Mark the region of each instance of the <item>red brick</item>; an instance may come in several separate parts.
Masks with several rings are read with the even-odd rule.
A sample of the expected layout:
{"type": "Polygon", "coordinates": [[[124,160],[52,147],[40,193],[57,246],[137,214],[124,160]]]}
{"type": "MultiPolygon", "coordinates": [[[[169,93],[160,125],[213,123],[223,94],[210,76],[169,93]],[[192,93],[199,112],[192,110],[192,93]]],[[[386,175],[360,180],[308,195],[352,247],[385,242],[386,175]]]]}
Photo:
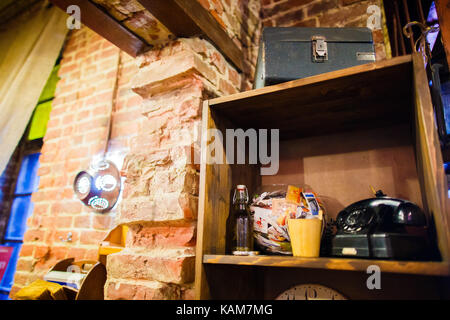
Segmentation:
{"type": "Polygon", "coordinates": [[[36,203],[34,204],[33,215],[40,215],[47,214],[49,211],[50,205],[45,203],[36,203]]]}
{"type": "Polygon", "coordinates": [[[50,126],[47,130],[46,134],[44,138],[45,142],[46,141],[58,138],[60,137],[62,133],[62,129],[58,129],[51,127],[50,126]]]}
{"type": "Polygon", "coordinates": [[[322,1],[315,2],[308,6],[307,9],[307,16],[314,16],[319,14],[323,14],[325,12],[338,7],[337,0],[320,0],[322,1]]]}
{"type": "Polygon", "coordinates": [[[58,75],[61,77],[63,75],[70,73],[72,71],[77,70],[75,69],[79,66],[75,63],[70,63],[72,64],[64,65],[59,69],[58,75]]]}
{"type": "Polygon", "coordinates": [[[140,109],[133,109],[135,110],[126,111],[118,113],[115,113],[113,116],[114,122],[118,122],[135,121],[139,119],[142,115],[140,109]]]}
{"type": "Polygon", "coordinates": [[[56,247],[52,246],[50,251],[53,259],[55,259],[58,261],[66,258],[68,252],[68,248],[66,247],[56,247]]]}
{"type": "Polygon", "coordinates": [[[30,283],[29,278],[29,274],[25,273],[17,272],[14,277],[14,283],[17,285],[21,286],[25,286],[29,284],[30,283]]]}
{"type": "Polygon", "coordinates": [[[83,248],[71,247],[68,249],[67,256],[69,258],[73,258],[76,260],[83,260],[85,257],[86,249],[83,248]]]}
{"type": "Polygon", "coordinates": [[[91,250],[87,250],[85,253],[84,259],[87,260],[92,260],[97,261],[99,257],[98,254],[98,249],[89,249],[91,250]]]}
{"type": "Polygon", "coordinates": [[[220,79],[219,84],[219,90],[223,92],[226,96],[227,95],[233,94],[238,92],[238,91],[235,87],[231,85],[231,83],[223,79],[220,79]]]}
{"type": "Polygon", "coordinates": [[[68,228],[72,227],[72,223],[73,217],[71,216],[57,216],[55,222],[55,227],[58,228],[68,228]]]}
{"type": "Polygon", "coordinates": [[[293,26],[298,27],[317,27],[318,23],[318,19],[315,17],[313,18],[312,18],[300,21],[293,24],[293,26]]]}
{"type": "Polygon", "coordinates": [[[74,115],[73,114],[69,114],[69,115],[64,116],[62,120],[62,124],[66,124],[73,123],[74,119],[74,115]]]}
{"type": "Polygon", "coordinates": [[[67,153],[66,158],[69,159],[76,159],[83,158],[89,155],[89,148],[87,147],[75,147],[77,148],[73,148],[67,153]]]}
{"type": "Polygon", "coordinates": [[[277,26],[287,26],[292,25],[295,21],[299,21],[305,18],[305,12],[304,8],[298,8],[300,9],[293,10],[281,15],[274,18],[276,22],[277,26]]]}
{"type": "Polygon", "coordinates": [[[195,256],[184,256],[176,257],[158,256],[135,254],[130,254],[122,252],[114,254],[108,256],[107,267],[108,276],[115,278],[129,279],[152,280],[168,283],[188,283],[194,281],[194,274],[195,256]]]}
{"type": "Polygon", "coordinates": [[[24,236],[24,242],[43,241],[45,233],[43,230],[34,229],[31,229],[27,230],[24,236]]]}
{"type": "Polygon", "coordinates": [[[28,272],[33,271],[33,261],[30,259],[19,258],[17,262],[16,269],[18,271],[24,271],[28,272]]]}
{"type": "Polygon", "coordinates": [[[96,215],[94,216],[93,217],[93,228],[96,229],[106,230],[111,229],[113,221],[112,217],[109,215],[96,215]]]}
{"type": "Polygon", "coordinates": [[[79,201],[75,200],[71,200],[65,199],[64,201],[58,202],[51,205],[51,210],[52,214],[73,214],[77,213],[81,211],[82,205],[79,201]]]}
{"type": "Polygon", "coordinates": [[[196,227],[195,223],[182,223],[174,226],[147,226],[137,225],[131,227],[131,236],[127,238],[127,246],[132,247],[143,247],[147,248],[166,247],[176,247],[191,246],[195,245],[196,231],[196,227]]]}
{"type": "Polygon", "coordinates": [[[129,123],[124,123],[120,125],[117,125],[112,129],[111,138],[127,136],[136,134],[138,128],[136,124],[132,122],[131,123],[127,122],[129,123]]]}
{"type": "Polygon", "coordinates": [[[54,177],[50,176],[46,176],[48,177],[41,177],[39,180],[39,189],[42,190],[42,189],[52,187],[54,184],[54,177]]]}
{"type": "Polygon", "coordinates": [[[17,285],[13,285],[10,291],[9,297],[11,298],[9,299],[14,299],[15,295],[22,287],[17,285]]]}
{"type": "Polygon", "coordinates": [[[134,95],[127,99],[126,106],[127,108],[136,106],[140,106],[142,104],[143,98],[138,95],[134,94],[134,95]]]}
{"type": "Polygon", "coordinates": [[[195,298],[195,289],[193,288],[187,287],[189,288],[182,288],[181,293],[181,299],[184,300],[194,300],[195,298]]]}
{"type": "Polygon", "coordinates": [[[80,215],[82,216],[78,216],[74,217],[74,227],[77,228],[90,228],[91,226],[91,215],[80,215]]]}
{"type": "Polygon", "coordinates": [[[37,259],[48,259],[48,258],[50,255],[50,247],[48,246],[36,246],[34,253],[34,257],[37,259]]]}
{"type": "Polygon", "coordinates": [[[51,118],[47,123],[47,128],[55,128],[59,126],[61,122],[60,118],[51,118]]]}
{"type": "Polygon", "coordinates": [[[33,255],[33,251],[35,247],[34,245],[27,244],[23,244],[20,252],[19,256],[31,256],[33,255]]]}
{"type": "Polygon", "coordinates": [[[345,6],[358,2],[362,1],[360,0],[339,0],[339,3],[344,6],[345,6]]]}
{"type": "Polygon", "coordinates": [[[112,91],[107,91],[109,92],[99,93],[91,97],[85,101],[85,105],[88,106],[99,103],[105,103],[112,102],[112,91]]]}
{"type": "Polygon", "coordinates": [[[83,123],[78,123],[76,127],[76,132],[79,133],[84,133],[89,130],[92,130],[97,129],[101,127],[107,127],[109,121],[109,117],[105,116],[99,116],[101,117],[92,118],[87,121],[81,122],[83,123]]]}
{"type": "Polygon", "coordinates": [[[241,84],[241,78],[238,72],[233,69],[230,68],[228,69],[229,79],[233,85],[237,88],[240,88],[241,84]]]}
{"type": "Polygon", "coordinates": [[[326,12],[320,17],[319,21],[321,27],[335,27],[343,25],[359,16],[366,14],[368,3],[364,2],[360,2],[353,5],[347,6],[342,8],[337,11],[326,12]]]}
{"type": "Polygon", "coordinates": [[[281,2],[281,1],[273,6],[265,6],[263,9],[264,17],[272,17],[276,15],[278,15],[295,8],[301,7],[305,5],[314,1],[316,0],[288,0],[281,2]]]}
{"type": "Polygon", "coordinates": [[[49,229],[50,228],[54,228],[56,217],[52,216],[43,216],[42,219],[42,226],[49,229]]]}

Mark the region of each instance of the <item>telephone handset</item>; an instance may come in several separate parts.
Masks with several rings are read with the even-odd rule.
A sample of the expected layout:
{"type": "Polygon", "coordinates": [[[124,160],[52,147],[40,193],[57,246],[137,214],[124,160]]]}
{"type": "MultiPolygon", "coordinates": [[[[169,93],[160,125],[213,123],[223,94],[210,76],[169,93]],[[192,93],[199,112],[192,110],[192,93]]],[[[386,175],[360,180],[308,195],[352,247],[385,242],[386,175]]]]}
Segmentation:
{"type": "Polygon", "coordinates": [[[415,204],[406,200],[397,199],[384,196],[376,196],[378,197],[359,201],[349,206],[339,213],[336,221],[338,229],[344,233],[363,233],[380,231],[385,232],[402,230],[405,225],[412,226],[426,226],[426,217],[422,210],[415,204]]]}
{"type": "Polygon", "coordinates": [[[423,211],[415,204],[410,201],[388,197],[380,190],[374,194],[376,197],[356,202],[347,207],[338,214],[336,221],[337,229],[337,233],[333,240],[333,255],[342,256],[354,256],[384,258],[411,259],[420,259],[426,247],[426,239],[422,236],[415,234],[410,234],[409,229],[415,227],[422,228],[427,226],[427,220],[423,211]]]}

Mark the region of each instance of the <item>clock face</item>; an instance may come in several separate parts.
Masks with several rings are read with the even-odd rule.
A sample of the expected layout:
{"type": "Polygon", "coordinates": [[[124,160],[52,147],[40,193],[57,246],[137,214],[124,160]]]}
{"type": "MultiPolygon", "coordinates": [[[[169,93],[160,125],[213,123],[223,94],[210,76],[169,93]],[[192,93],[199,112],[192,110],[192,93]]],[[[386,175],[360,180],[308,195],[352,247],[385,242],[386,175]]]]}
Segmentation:
{"type": "Polygon", "coordinates": [[[321,285],[313,284],[305,284],[303,285],[298,285],[287,290],[279,295],[275,300],[346,300],[346,298],[338,292],[330,288],[321,285]]]}

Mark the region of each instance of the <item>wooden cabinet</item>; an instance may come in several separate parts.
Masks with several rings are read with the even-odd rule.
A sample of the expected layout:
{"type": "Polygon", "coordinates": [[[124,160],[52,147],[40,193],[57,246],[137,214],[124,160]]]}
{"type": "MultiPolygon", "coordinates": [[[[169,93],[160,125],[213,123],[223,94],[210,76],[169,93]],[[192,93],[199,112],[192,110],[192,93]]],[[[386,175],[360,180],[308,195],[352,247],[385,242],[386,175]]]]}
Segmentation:
{"type": "Polygon", "coordinates": [[[425,70],[420,56],[416,54],[350,68],[206,101],[203,110],[203,130],[195,285],[196,299],[272,299],[288,288],[301,283],[319,283],[335,289],[350,298],[358,299],[375,298],[438,298],[443,296],[442,285],[450,273],[449,262],[449,215],[447,209],[447,187],[425,70]],[[411,200],[424,208],[436,226],[437,239],[442,261],[424,262],[384,261],[322,257],[311,259],[279,256],[238,257],[225,254],[225,223],[229,213],[232,188],[238,184],[246,184],[251,194],[258,186],[276,183],[306,185],[316,191],[325,203],[329,215],[334,218],[340,210],[355,201],[371,197],[369,184],[391,196],[411,200]],[[221,130],[224,140],[215,142],[225,152],[225,129],[280,129],[279,172],[275,175],[260,176],[260,164],[220,164],[211,162],[211,149],[207,148],[212,138],[211,129],[221,130]],[[368,290],[366,286],[368,265],[379,265],[384,285],[382,290],[368,290]]]}

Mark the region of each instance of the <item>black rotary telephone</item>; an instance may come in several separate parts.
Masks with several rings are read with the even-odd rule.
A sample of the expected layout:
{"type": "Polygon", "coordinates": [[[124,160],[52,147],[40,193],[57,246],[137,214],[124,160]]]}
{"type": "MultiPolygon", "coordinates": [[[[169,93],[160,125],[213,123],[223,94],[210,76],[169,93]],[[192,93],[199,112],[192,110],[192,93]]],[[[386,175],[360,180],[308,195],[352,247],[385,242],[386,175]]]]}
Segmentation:
{"type": "Polygon", "coordinates": [[[336,256],[350,256],[385,259],[405,259],[412,260],[423,259],[427,245],[426,232],[427,220],[423,211],[415,204],[406,200],[387,197],[380,189],[375,193],[375,197],[354,203],[347,207],[339,213],[336,220],[337,232],[332,241],[332,254],[336,256]]]}

